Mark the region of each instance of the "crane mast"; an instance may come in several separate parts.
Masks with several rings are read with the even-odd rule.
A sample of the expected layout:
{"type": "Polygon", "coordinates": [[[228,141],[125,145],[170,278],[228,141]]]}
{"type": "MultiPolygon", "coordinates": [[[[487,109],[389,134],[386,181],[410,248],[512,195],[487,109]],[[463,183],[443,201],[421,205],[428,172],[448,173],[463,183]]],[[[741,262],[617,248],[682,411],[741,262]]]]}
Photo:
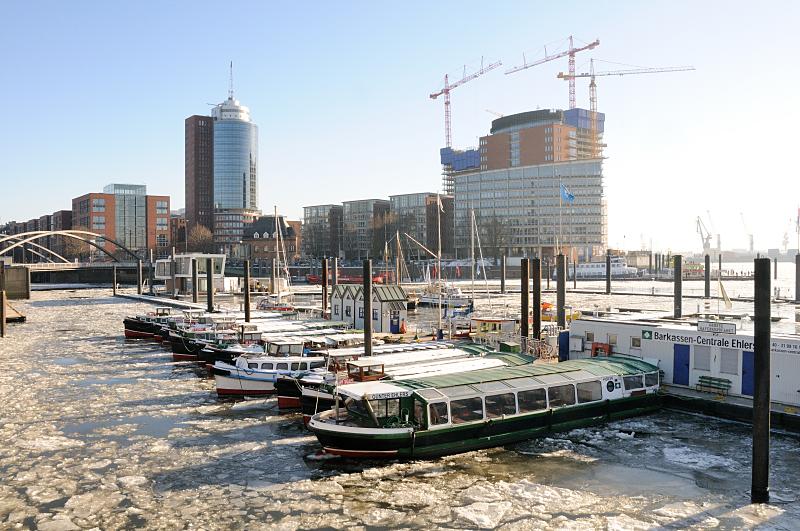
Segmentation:
{"type": "Polygon", "coordinates": [[[481,68],[475,72],[468,75],[464,66],[464,72],[462,78],[451,84],[449,82],[449,76],[445,73],[444,80],[444,85],[442,89],[429,95],[430,99],[436,99],[440,96],[444,96],[445,124],[445,141],[446,147],[452,147],[450,97],[450,93],[453,89],[462,85],[502,65],[500,61],[484,66],[482,57],[481,62],[481,68]]]}

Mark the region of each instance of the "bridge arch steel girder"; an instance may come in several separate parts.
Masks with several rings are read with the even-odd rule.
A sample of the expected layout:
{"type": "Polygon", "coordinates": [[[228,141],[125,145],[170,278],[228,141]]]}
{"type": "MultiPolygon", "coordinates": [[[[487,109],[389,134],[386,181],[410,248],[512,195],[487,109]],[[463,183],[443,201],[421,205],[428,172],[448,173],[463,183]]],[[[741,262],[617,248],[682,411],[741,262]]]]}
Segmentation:
{"type": "MultiPolygon", "coordinates": [[[[70,261],[61,255],[50,249],[35,242],[31,241],[29,244],[45,251],[49,253],[59,259],[64,263],[70,263],[70,261]]],[[[28,249],[28,250],[50,262],[55,263],[53,260],[37,252],[32,249],[28,249]]],[[[19,238],[4,238],[4,240],[15,239],[21,239],[19,238]]]]}
{"type": "Polygon", "coordinates": [[[7,253],[15,248],[38,239],[49,236],[64,236],[76,239],[91,245],[104,253],[110,257],[115,261],[120,261],[103,247],[88,239],[79,235],[87,235],[109,241],[126,252],[136,260],[138,261],[139,257],[129,249],[115,240],[106,236],[87,231],[73,230],[66,230],[64,231],[33,231],[25,233],[21,233],[0,239],[0,244],[11,239],[19,239],[21,240],[3,249],[0,249],[0,255],[7,253]]]}

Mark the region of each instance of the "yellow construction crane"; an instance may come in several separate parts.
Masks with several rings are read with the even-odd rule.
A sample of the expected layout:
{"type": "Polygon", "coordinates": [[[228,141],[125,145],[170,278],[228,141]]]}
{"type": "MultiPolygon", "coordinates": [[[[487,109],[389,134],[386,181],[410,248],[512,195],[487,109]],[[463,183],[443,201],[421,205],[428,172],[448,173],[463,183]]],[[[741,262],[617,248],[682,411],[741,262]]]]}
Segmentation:
{"type": "Polygon", "coordinates": [[[559,72],[557,78],[570,81],[572,84],[576,78],[590,78],[589,90],[590,92],[590,126],[591,158],[597,158],[600,156],[599,147],[597,141],[597,102],[596,83],[595,78],[601,76],[621,76],[633,74],[648,74],[672,72],[689,71],[696,70],[693,66],[662,67],[646,68],[639,68],[597,72],[594,71],[594,59],[590,59],[590,72],[578,74],[559,72]]]}

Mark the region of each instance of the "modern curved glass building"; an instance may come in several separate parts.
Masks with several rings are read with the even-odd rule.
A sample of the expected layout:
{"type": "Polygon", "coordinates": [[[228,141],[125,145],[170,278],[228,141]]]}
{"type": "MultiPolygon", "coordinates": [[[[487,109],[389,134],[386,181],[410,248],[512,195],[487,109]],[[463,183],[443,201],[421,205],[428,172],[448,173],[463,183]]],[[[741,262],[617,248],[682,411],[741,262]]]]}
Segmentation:
{"type": "Polygon", "coordinates": [[[226,100],[213,108],[211,115],[213,120],[213,188],[214,210],[214,240],[222,249],[235,245],[241,241],[245,224],[251,221],[260,214],[258,207],[258,126],[251,121],[249,109],[233,98],[232,92],[226,100]]]}
{"type": "Polygon", "coordinates": [[[214,169],[214,209],[257,209],[258,127],[250,119],[249,109],[231,96],[212,110],[214,125],[213,165],[214,169]]]}

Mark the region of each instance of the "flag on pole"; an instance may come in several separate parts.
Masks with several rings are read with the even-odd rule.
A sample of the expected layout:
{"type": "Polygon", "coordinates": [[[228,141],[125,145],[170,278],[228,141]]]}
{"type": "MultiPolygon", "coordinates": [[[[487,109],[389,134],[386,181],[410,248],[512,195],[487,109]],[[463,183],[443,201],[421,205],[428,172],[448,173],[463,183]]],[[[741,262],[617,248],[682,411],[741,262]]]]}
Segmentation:
{"type": "Polygon", "coordinates": [[[562,183],[561,186],[561,199],[565,202],[569,204],[575,203],[574,202],[574,194],[571,193],[566,186],[562,183]]]}
{"type": "Polygon", "coordinates": [[[443,205],[441,201],[440,195],[437,194],[437,204],[439,208],[440,212],[444,213],[445,211],[443,207],[443,205]]]}

